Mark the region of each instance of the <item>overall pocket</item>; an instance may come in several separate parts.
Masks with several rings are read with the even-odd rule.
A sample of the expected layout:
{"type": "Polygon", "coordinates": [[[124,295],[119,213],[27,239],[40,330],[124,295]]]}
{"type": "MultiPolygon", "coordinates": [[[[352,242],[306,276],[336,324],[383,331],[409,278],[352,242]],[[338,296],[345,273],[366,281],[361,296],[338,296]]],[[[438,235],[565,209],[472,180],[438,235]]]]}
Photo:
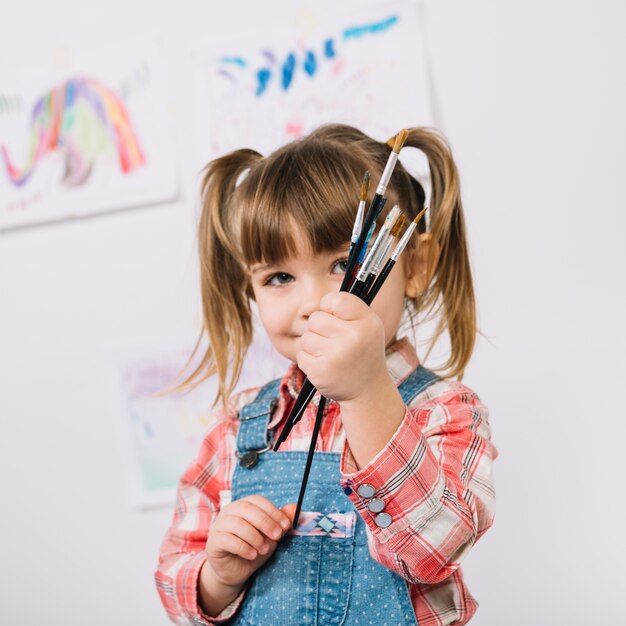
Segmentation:
{"type": "Polygon", "coordinates": [[[327,514],[306,512],[301,515],[299,526],[284,537],[273,556],[252,580],[240,611],[238,622],[250,626],[266,626],[271,623],[283,626],[341,626],[345,621],[351,590],[354,553],[354,530],[356,523],[356,512],[327,514]]]}

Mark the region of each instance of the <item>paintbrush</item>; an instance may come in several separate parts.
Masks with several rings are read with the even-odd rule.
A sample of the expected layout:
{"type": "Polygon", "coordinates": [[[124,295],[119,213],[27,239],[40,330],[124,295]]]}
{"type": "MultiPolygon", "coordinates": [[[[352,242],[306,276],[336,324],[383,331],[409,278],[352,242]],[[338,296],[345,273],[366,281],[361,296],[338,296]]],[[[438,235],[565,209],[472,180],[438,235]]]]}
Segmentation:
{"type": "Polygon", "coordinates": [[[363,298],[364,302],[370,304],[382,286],[387,277],[393,268],[399,256],[401,255],[413,234],[419,222],[426,212],[427,208],[426,206],[413,220],[394,249],[390,258],[386,263],[383,269],[380,273],[376,281],[363,298]]]}
{"type": "Polygon", "coordinates": [[[315,422],[307,457],[296,509],[293,520],[292,528],[296,528],[304,497],[317,440],[325,408],[326,398],[322,396],[319,403],[315,422]]]}
{"type": "Polygon", "coordinates": [[[370,178],[369,171],[366,171],[364,175],[361,190],[360,201],[357,210],[357,214],[354,222],[351,240],[350,253],[351,253],[359,238],[362,229],[364,212],[370,183],[370,178]]]}
{"type": "Polygon", "coordinates": [[[382,175],[374,197],[370,206],[362,227],[359,238],[349,258],[348,265],[340,291],[348,291],[352,279],[352,275],[371,228],[382,209],[386,200],[384,196],[392,174],[398,159],[398,155],[408,136],[408,131],[405,128],[396,135],[393,147],[382,175]]]}

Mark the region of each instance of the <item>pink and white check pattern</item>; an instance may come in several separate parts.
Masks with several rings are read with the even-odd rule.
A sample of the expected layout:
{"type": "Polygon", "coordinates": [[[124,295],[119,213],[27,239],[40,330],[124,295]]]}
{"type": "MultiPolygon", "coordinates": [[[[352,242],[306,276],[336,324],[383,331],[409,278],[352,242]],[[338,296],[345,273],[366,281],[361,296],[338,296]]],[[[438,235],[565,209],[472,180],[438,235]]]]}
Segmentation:
{"type": "MultiPolygon", "coordinates": [[[[408,581],[411,600],[420,626],[458,625],[467,623],[478,606],[464,583],[460,563],[470,549],[492,524],[495,511],[495,495],[492,468],[497,452],[492,442],[487,410],[474,392],[459,382],[442,380],[430,386],[412,401],[399,428],[385,448],[365,467],[357,470],[342,428],[338,405],[332,401],[328,403],[316,450],[341,452],[341,484],[367,525],[371,556],[408,581]],[[379,528],[357,490],[360,484],[371,484],[393,520],[387,528],[379,528]]],[[[215,619],[205,616],[197,604],[197,581],[209,528],[223,503],[230,501],[231,482],[236,461],[237,411],[256,397],[258,389],[250,389],[233,397],[227,410],[218,409],[197,458],[181,478],[172,524],[164,539],[155,576],[160,597],[170,618],[179,625],[222,622],[232,616],[246,596],[244,592],[215,619]]],[[[407,340],[400,340],[387,351],[387,368],[398,385],[419,365],[414,349],[407,340]]],[[[303,374],[293,365],[281,381],[279,401],[269,428],[279,430],[302,383],[303,374]]],[[[312,402],[281,450],[308,450],[316,408],[312,402]]]]}

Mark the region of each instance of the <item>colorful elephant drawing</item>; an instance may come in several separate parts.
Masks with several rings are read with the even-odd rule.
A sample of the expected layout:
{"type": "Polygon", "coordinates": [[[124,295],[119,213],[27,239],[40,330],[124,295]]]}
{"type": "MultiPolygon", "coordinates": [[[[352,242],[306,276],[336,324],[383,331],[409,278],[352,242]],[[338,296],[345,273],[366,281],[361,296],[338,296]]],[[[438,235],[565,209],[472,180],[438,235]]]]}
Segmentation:
{"type": "Polygon", "coordinates": [[[18,187],[23,186],[34,172],[38,164],[47,154],[63,150],[65,157],[65,170],[62,181],[65,186],[79,186],[87,180],[97,159],[106,152],[115,151],[122,172],[126,174],[142,166],[145,162],[145,157],[129,119],[127,111],[119,96],[112,90],[96,80],[87,78],[73,78],[52,89],[38,100],[33,109],[30,125],[30,145],[25,165],[20,168],[13,164],[5,145],[1,150],[9,180],[18,187]]]}

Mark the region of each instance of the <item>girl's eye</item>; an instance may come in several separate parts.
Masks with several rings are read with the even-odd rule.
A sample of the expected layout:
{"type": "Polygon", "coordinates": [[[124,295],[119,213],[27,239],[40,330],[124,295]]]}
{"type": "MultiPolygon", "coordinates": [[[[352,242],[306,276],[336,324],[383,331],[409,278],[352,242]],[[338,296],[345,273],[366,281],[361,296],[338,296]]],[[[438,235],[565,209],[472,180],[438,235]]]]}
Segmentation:
{"type": "Polygon", "coordinates": [[[287,284],[294,278],[288,274],[283,272],[279,272],[272,275],[265,281],[264,285],[271,285],[275,286],[287,284]]]}
{"type": "Polygon", "coordinates": [[[346,272],[348,264],[348,259],[346,258],[340,260],[336,262],[333,268],[333,271],[337,273],[344,274],[346,272]]]}

